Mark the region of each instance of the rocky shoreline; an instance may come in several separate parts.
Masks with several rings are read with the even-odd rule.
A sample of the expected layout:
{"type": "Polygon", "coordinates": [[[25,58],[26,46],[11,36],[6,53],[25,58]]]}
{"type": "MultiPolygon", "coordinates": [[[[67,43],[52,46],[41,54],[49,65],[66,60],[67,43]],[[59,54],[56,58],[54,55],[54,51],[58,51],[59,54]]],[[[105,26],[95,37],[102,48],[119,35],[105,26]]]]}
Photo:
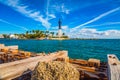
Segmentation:
{"type": "MultiPolygon", "coordinates": [[[[69,64],[75,68],[73,69],[75,69],[79,72],[79,76],[76,80],[79,78],[79,80],[108,80],[107,73],[107,63],[105,62],[101,62],[100,60],[91,58],[92,59],[87,60],[75,59],[69,59],[68,55],[67,57],[60,57],[52,61],[46,62],[47,63],[41,62],[37,63],[45,65],[41,68],[39,68],[40,70],[46,66],[47,65],[51,67],[46,68],[44,69],[51,71],[52,68],[53,72],[49,72],[52,73],[49,75],[48,76],[50,76],[52,74],[54,74],[54,75],[58,73],[58,74],[62,76],[62,75],[59,70],[64,65],[65,68],[68,64],[69,64]],[[57,67],[53,67],[54,63],[56,66],[57,64],[57,67]],[[59,69],[55,69],[58,68],[59,65],[60,66],[59,69]],[[57,71],[57,73],[54,72],[57,71]],[[58,64],[63,64],[61,65],[58,64]]],[[[8,63],[21,60],[29,59],[30,57],[43,56],[47,56],[51,55],[51,53],[47,54],[43,53],[39,54],[32,53],[30,52],[22,51],[18,50],[18,46],[5,46],[4,44],[0,44],[0,64],[8,63]]],[[[22,75],[18,77],[11,80],[31,80],[33,77],[33,73],[37,71],[37,69],[32,70],[28,69],[24,74],[20,74],[22,75]]],[[[66,80],[62,77],[61,79],[57,79],[60,80],[66,80]]],[[[42,79],[35,79],[38,80],[45,80],[44,78],[42,79]]],[[[63,73],[65,73],[65,75],[69,74],[67,72],[69,71],[63,73]]],[[[67,68],[71,71],[69,72],[72,72],[70,69],[72,68],[67,68]]],[[[70,79],[69,76],[67,79],[71,80],[70,79]]],[[[48,79],[51,80],[55,80],[53,79],[48,79]]],[[[58,78],[58,76],[55,77],[58,78]]],[[[64,71],[66,70],[62,70],[64,71]]],[[[73,73],[70,74],[71,75],[73,73]]],[[[47,75],[45,76],[47,77],[47,75]]],[[[38,76],[38,73],[37,74],[38,76]]]]}

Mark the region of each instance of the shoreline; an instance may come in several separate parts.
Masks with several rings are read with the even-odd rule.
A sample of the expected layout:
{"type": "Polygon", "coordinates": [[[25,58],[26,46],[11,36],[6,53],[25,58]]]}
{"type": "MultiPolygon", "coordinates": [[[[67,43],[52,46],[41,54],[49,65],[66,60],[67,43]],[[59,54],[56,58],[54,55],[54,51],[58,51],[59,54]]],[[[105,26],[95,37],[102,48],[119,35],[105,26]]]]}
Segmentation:
{"type": "Polygon", "coordinates": [[[61,39],[57,38],[58,39],[52,38],[54,39],[20,39],[8,38],[0,38],[0,39],[4,39],[15,40],[120,40],[120,38],[100,38],[96,39],[92,38],[82,38],[76,39],[72,38],[66,39],[67,38],[63,39],[63,38],[61,39]]]}

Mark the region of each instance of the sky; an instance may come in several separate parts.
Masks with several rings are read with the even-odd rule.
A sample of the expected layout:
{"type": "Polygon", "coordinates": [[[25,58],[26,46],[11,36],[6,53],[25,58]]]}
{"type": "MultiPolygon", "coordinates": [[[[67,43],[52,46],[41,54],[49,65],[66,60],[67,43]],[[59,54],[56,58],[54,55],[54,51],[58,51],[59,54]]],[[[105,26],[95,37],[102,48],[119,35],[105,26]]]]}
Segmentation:
{"type": "Polygon", "coordinates": [[[67,35],[72,38],[120,38],[120,0],[0,0],[0,34],[8,34],[21,33],[25,33],[26,31],[35,30],[45,30],[54,31],[56,34],[58,30],[58,22],[59,18],[61,19],[62,23],[62,31],[67,35]]]}

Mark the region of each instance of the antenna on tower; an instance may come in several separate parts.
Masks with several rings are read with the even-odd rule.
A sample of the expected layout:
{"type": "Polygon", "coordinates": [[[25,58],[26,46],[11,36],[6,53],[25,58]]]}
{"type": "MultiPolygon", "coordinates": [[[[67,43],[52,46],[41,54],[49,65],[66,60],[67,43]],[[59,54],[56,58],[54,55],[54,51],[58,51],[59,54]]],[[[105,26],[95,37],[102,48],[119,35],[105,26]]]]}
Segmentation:
{"type": "Polygon", "coordinates": [[[62,23],[60,17],[58,22],[59,26],[59,29],[61,29],[61,25],[62,23]]]}
{"type": "Polygon", "coordinates": [[[59,38],[62,37],[62,32],[61,25],[62,23],[59,17],[58,26],[58,36],[59,38]]]}

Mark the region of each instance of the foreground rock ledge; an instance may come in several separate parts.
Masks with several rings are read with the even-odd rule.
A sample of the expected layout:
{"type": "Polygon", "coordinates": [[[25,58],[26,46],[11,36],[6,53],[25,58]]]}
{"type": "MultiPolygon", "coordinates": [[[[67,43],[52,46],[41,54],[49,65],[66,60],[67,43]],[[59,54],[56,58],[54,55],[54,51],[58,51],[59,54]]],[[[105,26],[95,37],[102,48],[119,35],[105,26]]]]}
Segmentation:
{"type": "Polygon", "coordinates": [[[34,71],[33,72],[31,80],[79,80],[79,75],[80,75],[78,71],[77,72],[76,68],[73,67],[70,63],[57,61],[52,61],[54,62],[39,62],[34,71]]]}

